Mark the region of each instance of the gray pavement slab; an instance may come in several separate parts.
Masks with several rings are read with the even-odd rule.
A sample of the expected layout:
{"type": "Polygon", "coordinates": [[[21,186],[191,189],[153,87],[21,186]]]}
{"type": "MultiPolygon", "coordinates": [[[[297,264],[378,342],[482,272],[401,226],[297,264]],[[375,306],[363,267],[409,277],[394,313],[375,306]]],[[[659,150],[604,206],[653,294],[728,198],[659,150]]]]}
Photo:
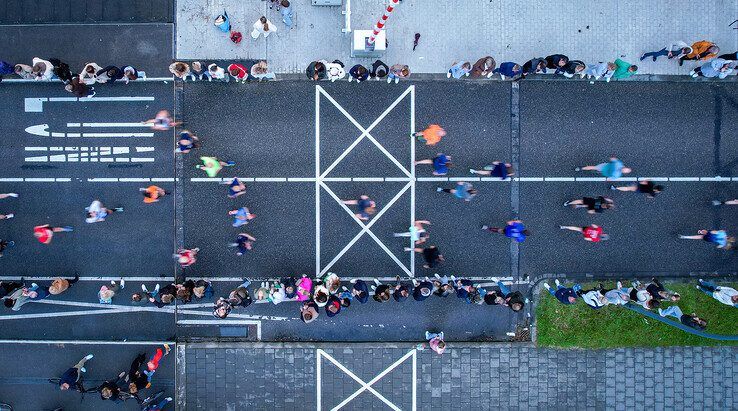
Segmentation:
{"type": "MultiPolygon", "coordinates": [[[[86,393],[83,398],[78,392],[62,391],[55,385],[48,382],[48,378],[58,378],[70,367],[74,366],[82,357],[90,353],[95,356],[84,365],[87,370],[83,377],[84,388],[92,388],[101,384],[107,379],[113,379],[122,371],[128,372],[131,363],[138,353],[146,353],[149,358],[160,345],[150,344],[135,344],[129,345],[60,343],[34,344],[1,343],[0,350],[7,365],[13,371],[0,378],[0,401],[12,405],[14,410],[49,410],[59,408],[79,410],[119,409],[136,410],[141,408],[132,400],[119,404],[101,400],[98,393],[86,393]]],[[[142,391],[144,397],[164,388],[166,394],[161,398],[174,395],[175,363],[174,352],[163,358],[158,369],[152,378],[152,386],[142,391]]]]}
{"type": "MultiPolygon", "coordinates": [[[[171,76],[168,70],[173,54],[173,25],[165,23],[157,24],[115,24],[103,25],[73,24],[0,26],[0,48],[4,51],[2,59],[12,64],[20,63],[30,65],[34,57],[46,58],[57,58],[68,64],[73,72],[80,73],[86,63],[95,62],[103,67],[110,65],[121,67],[131,65],[144,72],[150,77],[171,76]]],[[[91,1],[91,5],[104,3],[91,1]]],[[[115,2],[104,2],[107,5],[115,2]]]]}
{"type": "MultiPolygon", "coordinates": [[[[637,61],[643,52],[662,49],[669,41],[680,40],[690,43],[705,39],[716,42],[722,49],[732,52],[738,47],[738,40],[729,25],[738,16],[738,3],[734,0],[682,4],[675,8],[673,2],[666,0],[647,2],[610,0],[589,4],[542,3],[535,1],[458,2],[443,4],[413,0],[404,0],[391,15],[386,26],[388,46],[382,58],[388,64],[408,64],[415,73],[444,73],[456,61],[469,59],[473,63],[482,56],[491,55],[498,61],[515,61],[521,64],[534,57],[560,52],[589,63],[621,58],[639,65],[641,73],[662,74],[687,74],[694,64],[678,66],[674,60],[637,61]],[[417,49],[412,51],[415,32],[422,34],[417,49]]],[[[277,73],[301,73],[311,61],[340,59],[349,66],[358,63],[370,65],[375,59],[350,57],[351,33],[343,33],[348,18],[352,30],[371,30],[388,3],[382,0],[344,2],[342,7],[313,6],[310,0],[292,0],[294,26],[290,30],[283,24],[280,13],[275,9],[270,10],[265,2],[211,1],[204,6],[199,0],[179,0],[176,5],[177,31],[176,58],[187,59],[237,58],[266,58],[277,73]],[[213,26],[213,20],[225,8],[231,16],[233,27],[246,35],[259,17],[265,15],[276,25],[277,31],[266,39],[251,40],[235,45],[213,26]]]]}
{"type": "Polygon", "coordinates": [[[496,404],[504,403],[515,409],[627,409],[649,404],[670,408],[679,407],[690,401],[686,409],[720,408],[729,409],[736,392],[736,349],[731,347],[681,347],[650,349],[619,349],[594,351],[539,349],[526,345],[497,344],[493,345],[451,344],[441,357],[429,350],[416,351],[413,345],[355,344],[351,345],[245,344],[180,344],[180,370],[185,376],[182,387],[187,390],[177,399],[181,409],[197,409],[213,403],[233,408],[246,407],[291,408],[298,404],[305,408],[327,409],[342,405],[350,409],[387,409],[389,405],[385,400],[402,409],[450,409],[456,407],[494,409],[496,404]],[[618,372],[618,365],[634,366],[647,360],[650,367],[663,370],[663,377],[641,373],[618,372]],[[692,372],[696,365],[691,361],[697,361],[704,372],[692,372]],[[368,384],[375,391],[365,390],[357,379],[368,384]],[[219,385],[217,375],[226,380],[219,385]]]}
{"type": "Polygon", "coordinates": [[[173,0],[136,0],[128,2],[102,1],[89,1],[57,0],[53,1],[41,0],[9,0],[0,4],[0,24],[48,24],[73,23],[171,23],[173,19],[173,0]]]}

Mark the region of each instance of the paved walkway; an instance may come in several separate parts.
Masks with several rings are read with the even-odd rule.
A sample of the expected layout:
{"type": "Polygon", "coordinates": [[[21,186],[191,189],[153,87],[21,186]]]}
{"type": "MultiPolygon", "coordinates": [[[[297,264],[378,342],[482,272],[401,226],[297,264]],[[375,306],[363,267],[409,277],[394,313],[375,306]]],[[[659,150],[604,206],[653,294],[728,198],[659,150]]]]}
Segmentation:
{"type": "MultiPolygon", "coordinates": [[[[404,0],[387,22],[389,48],[383,60],[389,64],[408,63],[415,73],[444,73],[453,61],[461,59],[474,60],[490,53],[498,61],[516,61],[522,63],[531,57],[559,52],[590,63],[620,57],[635,63],[642,52],[652,49],[658,50],[671,40],[696,41],[706,39],[714,41],[727,53],[738,49],[738,30],[732,30],[728,25],[738,17],[738,0],[718,0],[710,2],[682,2],[677,6],[671,1],[606,0],[598,2],[571,3],[506,0],[495,1],[439,2],[404,0]],[[414,53],[412,47],[415,32],[421,34],[420,44],[414,53]]],[[[350,35],[341,32],[345,22],[341,7],[311,6],[311,0],[292,0],[295,24],[292,30],[287,30],[277,10],[269,10],[267,2],[227,0],[178,0],[177,5],[177,59],[214,59],[267,58],[275,72],[302,72],[310,61],[318,59],[340,59],[348,65],[358,62],[366,63],[374,60],[349,58],[350,35]],[[213,26],[212,21],[224,8],[229,12],[234,29],[244,32],[244,41],[238,45],[233,44],[213,26]],[[278,31],[267,39],[251,40],[249,34],[253,23],[263,14],[277,25],[278,31]]],[[[371,29],[384,8],[385,0],[350,1],[352,29],[371,29]]],[[[687,63],[681,68],[673,61],[662,60],[656,63],[645,61],[639,64],[642,74],[686,74],[693,66],[687,63]]]]}
{"type": "Polygon", "coordinates": [[[178,375],[186,377],[178,379],[178,409],[201,409],[217,404],[227,410],[251,408],[287,409],[298,405],[302,409],[331,409],[342,404],[349,409],[452,409],[492,409],[502,405],[511,409],[675,409],[732,409],[738,390],[738,347],[692,348],[626,349],[592,351],[539,349],[526,345],[452,345],[442,357],[429,350],[417,351],[410,345],[330,345],[224,344],[178,344],[178,375]]]}

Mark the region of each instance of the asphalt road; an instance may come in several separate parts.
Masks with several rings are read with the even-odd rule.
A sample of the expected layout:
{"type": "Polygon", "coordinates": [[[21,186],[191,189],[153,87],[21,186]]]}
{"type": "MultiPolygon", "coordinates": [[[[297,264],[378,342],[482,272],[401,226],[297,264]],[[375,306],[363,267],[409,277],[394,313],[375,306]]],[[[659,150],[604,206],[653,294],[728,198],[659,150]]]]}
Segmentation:
{"type": "Polygon", "coordinates": [[[0,200],[0,212],[14,212],[17,218],[0,223],[0,237],[17,241],[0,261],[0,276],[33,278],[78,274],[86,279],[62,295],[2,316],[6,338],[170,340],[179,336],[228,336],[235,329],[260,324],[262,340],[416,340],[426,328],[444,328],[448,340],[502,339],[527,317],[498,307],[470,306],[452,297],[421,302],[356,305],[330,320],[323,318],[308,326],[297,320],[297,303],[253,304],[220,329],[209,314],[211,299],[176,308],[131,307],[129,294],[144,284],[172,282],[176,272],[189,278],[215,278],[216,296],[225,295],[244,277],[260,279],[335,271],[344,278],[447,274],[471,278],[510,277],[515,281],[553,273],[599,277],[680,276],[703,271],[735,272],[736,253],[716,250],[704,242],[678,240],[675,236],[702,228],[724,228],[734,233],[736,208],[710,206],[710,199],[737,197],[736,181],[715,181],[714,176],[733,177],[736,163],[736,85],[656,82],[590,84],[579,82],[528,82],[515,89],[508,83],[403,82],[398,85],[328,83],[286,82],[259,84],[185,83],[176,100],[172,83],[142,83],[99,88],[95,101],[42,101],[25,99],[67,97],[57,84],[4,84],[9,96],[2,109],[0,192],[18,192],[21,198],[0,200]],[[608,182],[575,180],[574,166],[600,162],[614,153],[635,169],[631,177],[661,177],[667,190],[651,201],[637,194],[608,191],[608,182]],[[176,117],[202,141],[202,147],[175,163],[173,131],[138,137],[52,137],[37,133],[150,132],[111,123],[131,123],[151,118],[159,108],[176,109],[176,117]],[[436,270],[423,269],[421,258],[402,251],[409,242],[391,235],[408,228],[414,210],[414,217],[431,221],[429,244],[437,245],[448,261],[436,270]],[[430,166],[411,167],[413,116],[416,130],[437,122],[449,133],[436,148],[416,144],[415,159],[425,159],[441,152],[451,156],[455,165],[446,177],[433,177],[430,166]],[[348,200],[366,194],[376,201],[382,216],[375,216],[370,229],[376,240],[366,232],[346,248],[362,229],[331,195],[348,200]],[[514,216],[516,210],[534,234],[516,250],[506,238],[481,231],[481,224],[499,225],[514,216]],[[519,159],[517,182],[483,181],[467,172],[493,161],[519,159]],[[607,195],[615,199],[616,209],[594,216],[561,207],[562,201],[586,195],[607,195]],[[584,225],[592,222],[602,225],[612,238],[600,244],[587,244],[575,234],[558,230],[560,224],[584,225]],[[102,223],[84,224],[84,209],[94,198],[126,210],[102,223]],[[97,291],[107,280],[129,279],[106,314],[97,313],[97,291]],[[436,187],[452,187],[457,179],[471,180],[480,194],[468,203],[436,191],[436,187]],[[197,264],[180,272],[170,257],[181,238],[184,246],[201,248],[197,264]],[[201,154],[237,162],[212,180],[195,167],[201,154]],[[41,245],[32,238],[33,225],[74,225],[75,232],[58,234],[50,245],[41,245]],[[156,204],[144,204],[137,188],[153,183],[175,193],[156,204]],[[239,258],[228,245],[243,230],[257,237],[253,251],[239,258]],[[233,228],[228,211],[245,205],[258,217],[245,227],[233,228]],[[220,180],[243,176],[248,194],[231,200],[220,180]],[[519,111],[519,144],[514,144],[511,117],[519,111]],[[100,147],[125,147],[129,151],[105,155],[100,147]],[[114,157],[113,162],[69,161],[73,159],[91,158],[114,157]],[[64,161],[27,160],[64,153],[64,161]],[[347,151],[367,127],[369,136],[347,151]],[[76,123],[105,123],[79,128],[76,123]],[[39,328],[26,326],[31,318],[39,328]],[[154,160],[131,161],[136,156],[154,160]]]}

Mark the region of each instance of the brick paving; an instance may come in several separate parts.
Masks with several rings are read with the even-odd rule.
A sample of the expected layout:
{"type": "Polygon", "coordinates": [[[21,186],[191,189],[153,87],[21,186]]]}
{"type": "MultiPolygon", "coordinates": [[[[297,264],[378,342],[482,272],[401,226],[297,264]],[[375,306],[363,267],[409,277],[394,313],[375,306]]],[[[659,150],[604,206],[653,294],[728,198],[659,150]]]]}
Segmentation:
{"type": "MultiPolygon", "coordinates": [[[[212,343],[178,344],[179,409],[207,409],[216,406],[226,410],[247,409],[330,409],[338,405],[362,386],[331,361],[330,357],[367,383],[402,358],[407,358],[371,386],[399,409],[413,409],[413,355],[416,362],[416,409],[496,409],[502,406],[511,409],[585,409],[600,410],[653,409],[680,409],[689,410],[734,409],[738,387],[738,347],[678,347],[649,349],[573,350],[539,349],[527,344],[453,344],[442,357],[429,350],[416,351],[413,345],[362,344],[338,345],[212,343]],[[320,399],[318,399],[318,363],[320,363],[320,399]]],[[[367,390],[344,405],[346,409],[387,409],[388,405],[367,390]]]]}
{"type": "MultiPolygon", "coordinates": [[[[448,2],[404,0],[387,22],[389,47],[383,60],[388,64],[405,63],[416,73],[444,73],[453,62],[462,59],[474,61],[485,55],[492,55],[498,61],[515,61],[521,64],[533,57],[560,52],[589,63],[621,57],[635,64],[644,51],[658,50],[671,40],[692,42],[704,39],[715,41],[725,53],[738,50],[738,35],[728,25],[738,17],[738,0],[719,0],[708,2],[678,2],[659,0],[645,2],[634,0],[606,0],[598,2],[542,2],[534,0],[511,0],[448,2]],[[417,51],[411,51],[415,32],[422,34],[417,51]]],[[[292,0],[295,24],[291,30],[286,29],[277,10],[269,10],[266,1],[211,0],[205,4],[200,0],[178,0],[177,5],[177,59],[220,59],[267,58],[277,73],[303,72],[309,62],[318,59],[339,59],[348,65],[356,63],[370,63],[373,59],[350,59],[350,35],[341,32],[345,22],[340,7],[311,6],[311,0],[292,0]],[[213,26],[212,21],[224,9],[228,10],[234,29],[244,32],[244,41],[238,45],[233,44],[213,26]],[[262,15],[266,15],[279,29],[267,39],[250,40],[251,25],[262,15]]],[[[384,0],[355,0],[351,2],[352,29],[371,29],[386,4],[384,0]]],[[[675,61],[660,60],[655,63],[648,60],[638,63],[643,74],[686,74],[694,64],[686,64],[680,68],[675,61]]]]}

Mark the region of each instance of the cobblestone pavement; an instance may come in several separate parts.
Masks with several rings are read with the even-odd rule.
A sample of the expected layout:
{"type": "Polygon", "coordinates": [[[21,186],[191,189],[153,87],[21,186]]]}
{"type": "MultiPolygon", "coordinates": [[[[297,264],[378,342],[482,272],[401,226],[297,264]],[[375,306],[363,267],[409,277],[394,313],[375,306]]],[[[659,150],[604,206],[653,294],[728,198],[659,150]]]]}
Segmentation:
{"type": "MultiPolygon", "coordinates": [[[[516,61],[520,63],[539,55],[563,53],[588,63],[621,57],[634,63],[644,51],[658,50],[671,40],[692,42],[704,39],[714,41],[727,53],[738,49],[738,32],[728,25],[738,17],[738,0],[675,3],[668,0],[641,1],[631,0],[608,0],[597,2],[541,2],[533,0],[508,0],[449,2],[404,0],[387,22],[388,49],[383,59],[387,64],[406,63],[417,73],[444,73],[452,63],[460,59],[475,60],[490,53],[498,61],[516,61]],[[414,33],[422,34],[417,51],[412,51],[414,33]]],[[[293,0],[294,27],[290,30],[282,23],[279,11],[269,9],[268,2],[227,0],[178,0],[176,8],[177,35],[176,56],[180,59],[214,59],[267,58],[277,73],[302,72],[310,61],[318,59],[339,59],[348,65],[374,61],[350,58],[351,35],[342,33],[345,23],[342,7],[312,6],[312,0],[293,0]],[[244,41],[236,46],[211,23],[224,9],[228,11],[234,29],[244,32],[244,41]],[[277,32],[265,39],[252,40],[249,34],[253,24],[261,15],[266,15],[277,27],[277,32]]],[[[352,29],[371,29],[385,7],[386,0],[350,1],[352,29]]],[[[641,73],[658,74],[686,74],[694,64],[686,64],[681,68],[673,61],[661,60],[655,63],[648,60],[639,63],[641,73]]]]}
{"type": "Polygon", "coordinates": [[[331,409],[342,404],[347,409],[493,409],[502,405],[510,409],[585,409],[604,410],[647,409],[734,409],[738,384],[738,347],[633,349],[600,350],[596,351],[540,349],[527,345],[496,344],[492,345],[451,345],[441,357],[429,350],[418,351],[411,345],[356,344],[352,345],[246,344],[178,344],[178,376],[178,409],[205,409],[216,404],[224,410],[247,409],[331,409]]]}

